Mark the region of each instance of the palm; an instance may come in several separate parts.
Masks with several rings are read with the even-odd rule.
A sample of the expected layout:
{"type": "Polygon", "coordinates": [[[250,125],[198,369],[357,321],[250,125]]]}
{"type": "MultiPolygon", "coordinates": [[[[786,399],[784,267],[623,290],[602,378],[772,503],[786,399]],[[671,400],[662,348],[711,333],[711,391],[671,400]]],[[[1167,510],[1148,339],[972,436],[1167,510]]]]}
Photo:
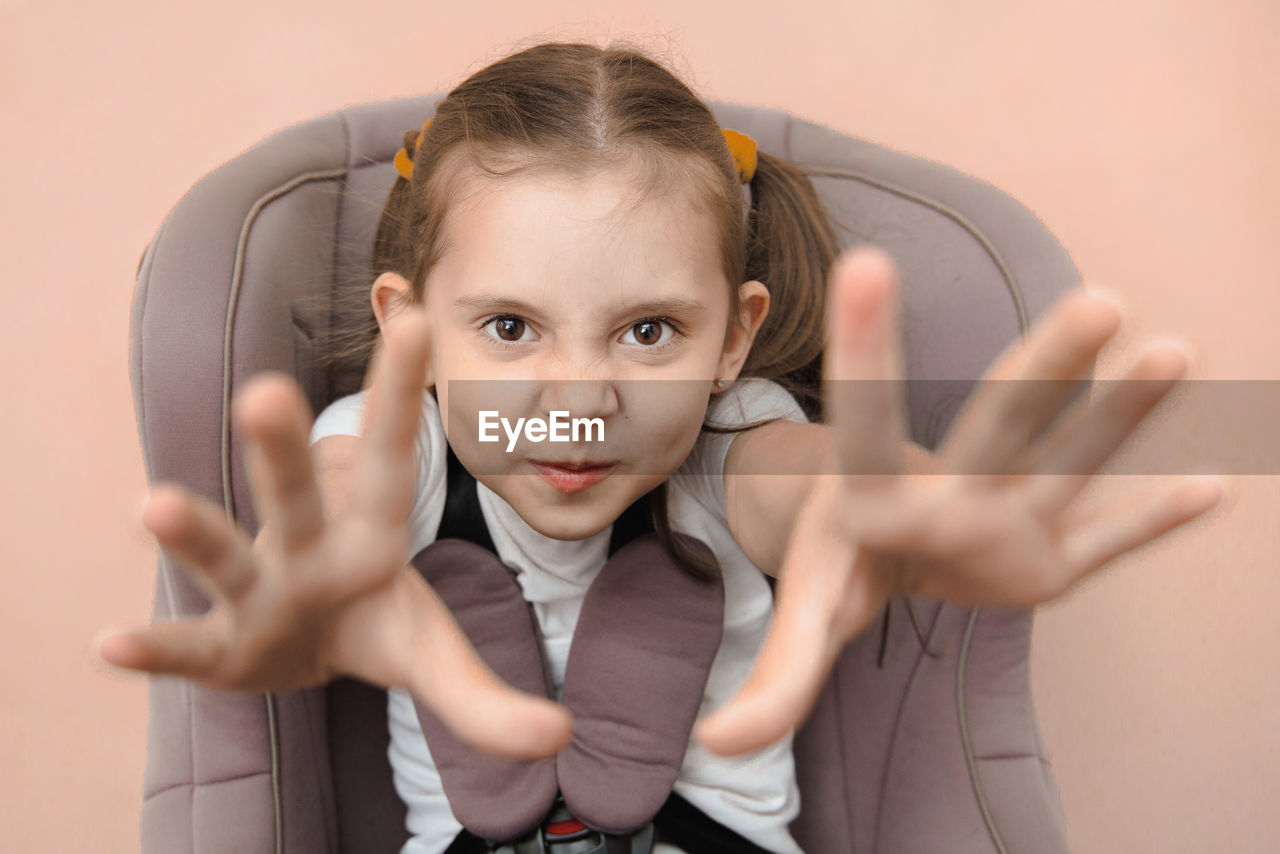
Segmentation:
{"type": "Polygon", "coordinates": [[[863,560],[894,567],[891,586],[894,592],[925,595],[967,605],[1032,606],[1061,594],[1068,577],[1070,539],[1068,521],[1058,514],[1037,511],[1028,499],[1027,483],[1010,480],[981,486],[970,476],[955,474],[902,474],[890,490],[832,496],[843,518],[864,520],[852,524],[863,560]]]}
{"type": "Polygon", "coordinates": [[[217,506],[173,483],[155,488],[142,520],[209,595],[213,609],[203,618],[160,622],[138,631],[110,634],[99,643],[101,657],[118,666],[153,673],[183,676],[216,688],[257,691],[286,691],[323,683],[346,674],[383,687],[408,686],[464,741],[491,752],[520,757],[552,754],[569,738],[568,711],[544,698],[525,694],[500,681],[479,658],[438,596],[406,561],[414,477],[413,442],[418,427],[427,353],[426,323],[419,315],[394,319],[387,333],[387,351],[376,358],[365,423],[344,506],[337,512],[325,512],[307,444],[310,411],[295,381],[286,377],[259,377],[237,398],[232,412],[237,432],[245,437],[254,504],[262,518],[263,530],[255,542],[217,506]]]}
{"type": "Polygon", "coordinates": [[[1116,557],[1149,542],[1208,510],[1222,493],[1219,483],[1194,478],[1097,507],[1079,507],[1075,500],[1089,480],[1183,375],[1187,360],[1176,346],[1150,346],[1124,379],[1094,405],[1075,404],[1054,420],[1121,320],[1116,306],[1078,289],[1059,300],[1024,341],[1016,342],[999,358],[962,411],[925,472],[906,472],[902,450],[906,429],[893,262],[877,251],[856,251],[844,256],[833,271],[828,310],[830,337],[824,365],[824,393],[835,438],[827,476],[818,477],[793,530],[777,589],[774,622],[750,676],[737,696],[700,725],[698,735],[712,751],[737,754],[773,742],[804,719],[842,648],[869,624],[892,594],[924,595],[967,605],[1029,606],[1048,601],[1116,557]]]}

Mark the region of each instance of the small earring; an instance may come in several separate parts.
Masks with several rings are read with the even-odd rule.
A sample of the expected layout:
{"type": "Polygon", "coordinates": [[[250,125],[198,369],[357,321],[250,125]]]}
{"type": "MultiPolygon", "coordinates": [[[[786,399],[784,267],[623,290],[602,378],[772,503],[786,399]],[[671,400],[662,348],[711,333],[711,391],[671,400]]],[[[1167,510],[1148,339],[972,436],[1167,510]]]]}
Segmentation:
{"type": "Polygon", "coordinates": [[[727,381],[723,378],[716,378],[714,382],[717,388],[723,388],[727,381]]]}

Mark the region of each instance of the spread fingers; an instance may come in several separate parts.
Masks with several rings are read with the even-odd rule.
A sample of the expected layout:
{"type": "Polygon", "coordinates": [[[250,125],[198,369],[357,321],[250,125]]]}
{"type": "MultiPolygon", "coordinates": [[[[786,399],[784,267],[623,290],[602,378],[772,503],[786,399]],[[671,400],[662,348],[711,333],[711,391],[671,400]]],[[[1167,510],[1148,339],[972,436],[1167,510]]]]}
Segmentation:
{"type": "Polygon", "coordinates": [[[145,628],[132,630],[115,630],[104,633],[97,645],[99,657],[115,666],[160,675],[171,675],[197,679],[214,671],[226,648],[222,633],[211,617],[197,619],[187,619],[157,622],[145,628]]]}
{"type": "Polygon", "coordinates": [[[295,380],[277,372],[267,372],[253,378],[232,404],[236,430],[246,439],[246,462],[259,526],[269,528],[273,539],[287,553],[292,553],[313,542],[324,530],[324,513],[308,441],[309,426],[312,420],[309,406],[295,380]]]}
{"type": "Polygon", "coordinates": [[[220,508],[200,498],[177,484],[167,483],[153,488],[142,514],[142,522],[156,537],[160,544],[183,563],[193,577],[210,595],[236,601],[251,588],[256,579],[251,544],[246,534],[227,518],[220,508]]]}
{"type": "Polygon", "coordinates": [[[362,441],[356,467],[352,474],[352,508],[364,513],[370,520],[391,526],[402,526],[411,511],[416,470],[413,454],[414,442],[420,423],[429,346],[427,318],[420,308],[412,308],[395,315],[389,322],[382,348],[375,354],[370,388],[361,430],[362,441]]]}

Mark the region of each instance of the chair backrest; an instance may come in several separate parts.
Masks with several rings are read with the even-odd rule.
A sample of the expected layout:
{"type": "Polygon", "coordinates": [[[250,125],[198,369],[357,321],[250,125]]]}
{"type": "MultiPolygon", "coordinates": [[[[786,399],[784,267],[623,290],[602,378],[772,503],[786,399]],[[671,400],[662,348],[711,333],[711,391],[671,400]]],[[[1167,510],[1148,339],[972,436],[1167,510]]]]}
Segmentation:
{"type": "MultiPolygon", "coordinates": [[[[406,130],[420,126],[442,94],[353,106],[282,130],[198,180],[167,215],[141,259],[132,309],[130,364],[136,413],[148,481],[176,480],[224,507],[250,535],[258,530],[239,439],[229,430],[229,405],[239,386],[263,369],[295,374],[316,413],[363,382],[360,369],[317,369],[316,351],[325,334],[346,319],[326,307],[346,288],[369,288],[366,272],[377,218],[395,174],[392,161],[406,130]]],[[[1031,611],[966,608],[913,596],[891,602],[883,617],[847,648],[795,743],[802,807],[792,831],[806,852],[1064,853],[1066,844],[1058,793],[1032,707],[1028,663],[1031,611]]],[[[803,165],[842,229],[842,246],[868,240],[891,252],[901,271],[909,407],[914,440],[932,448],[944,433],[977,376],[1079,275],[1066,252],[1034,215],[1000,190],[952,169],[772,109],[711,101],[718,122],[754,136],[762,149],[803,165]]],[[[174,678],[152,678],[142,822],[144,852],[353,852],[397,850],[407,835],[386,756],[385,692],[351,679],[286,694],[220,693],[174,678]]],[[[153,613],[156,619],[200,615],[210,602],[163,550],[157,572],[153,613]]]]}

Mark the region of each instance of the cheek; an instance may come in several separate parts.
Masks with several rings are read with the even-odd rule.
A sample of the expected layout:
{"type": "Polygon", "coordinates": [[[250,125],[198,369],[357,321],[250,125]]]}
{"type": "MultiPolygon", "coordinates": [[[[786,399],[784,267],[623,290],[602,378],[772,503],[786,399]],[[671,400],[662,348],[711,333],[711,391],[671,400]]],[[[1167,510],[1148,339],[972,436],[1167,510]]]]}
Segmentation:
{"type": "Polygon", "coordinates": [[[646,474],[671,474],[682,464],[699,435],[708,404],[708,396],[705,380],[670,380],[638,383],[630,390],[634,393],[627,402],[628,428],[644,452],[643,466],[646,474]]]}
{"type": "Polygon", "coordinates": [[[520,429],[514,447],[507,429],[516,429],[518,420],[539,413],[538,384],[522,380],[505,378],[489,379],[477,378],[475,373],[465,373],[465,379],[445,379],[443,383],[449,392],[441,397],[441,408],[449,441],[460,461],[477,477],[506,474],[534,448],[542,448],[546,445],[529,443],[520,429]],[[485,416],[487,441],[480,441],[482,412],[485,416]]]}
{"type": "Polygon", "coordinates": [[[449,391],[442,401],[442,413],[449,442],[461,462],[477,477],[500,472],[505,463],[507,440],[501,429],[488,431],[490,436],[496,435],[497,442],[480,442],[480,420],[482,412],[495,410],[501,415],[506,415],[509,410],[501,391],[502,382],[471,379],[445,379],[444,384],[449,391]]]}

